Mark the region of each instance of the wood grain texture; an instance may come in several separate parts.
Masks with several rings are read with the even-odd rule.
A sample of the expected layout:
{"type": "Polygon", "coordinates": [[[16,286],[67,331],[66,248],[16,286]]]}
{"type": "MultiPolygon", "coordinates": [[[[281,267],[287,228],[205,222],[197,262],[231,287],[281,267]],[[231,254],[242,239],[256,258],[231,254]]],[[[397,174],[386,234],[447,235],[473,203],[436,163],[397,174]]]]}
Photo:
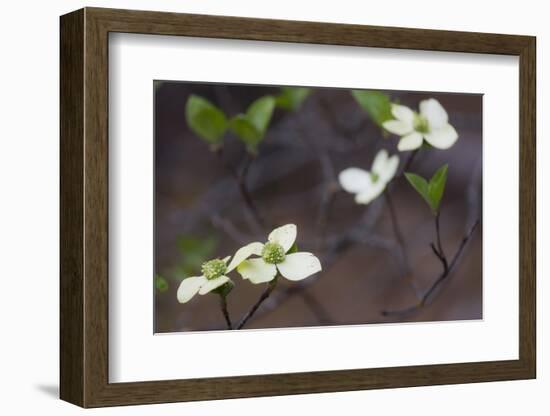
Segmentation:
{"type": "Polygon", "coordinates": [[[520,268],[519,272],[520,282],[520,317],[519,321],[520,345],[520,359],[528,370],[532,378],[536,378],[536,41],[534,37],[523,50],[520,55],[520,101],[519,105],[520,121],[519,131],[520,141],[520,185],[519,189],[520,201],[519,213],[520,221],[519,227],[520,237],[520,268]]]}
{"type": "Polygon", "coordinates": [[[60,161],[60,398],[79,405],[84,405],[84,394],[83,390],[85,370],[82,353],[84,349],[84,323],[83,306],[84,302],[83,279],[84,232],[83,223],[84,214],[83,207],[83,198],[84,194],[83,179],[84,164],[83,149],[84,116],[83,112],[84,98],[84,44],[83,40],[84,28],[84,12],[80,10],[61,19],[60,28],[60,161]]]}
{"type": "Polygon", "coordinates": [[[61,397],[69,402],[88,407],[326,392],[534,378],[536,373],[535,298],[535,41],[534,37],[304,22],[88,8],[61,17],[61,397]],[[520,58],[520,305],[520,355],[519,360],[336,371],[126,383],[108,383],[108,67],[108,32],[118,32],[286,42],[495,54],[516,55],[520,58]]]}

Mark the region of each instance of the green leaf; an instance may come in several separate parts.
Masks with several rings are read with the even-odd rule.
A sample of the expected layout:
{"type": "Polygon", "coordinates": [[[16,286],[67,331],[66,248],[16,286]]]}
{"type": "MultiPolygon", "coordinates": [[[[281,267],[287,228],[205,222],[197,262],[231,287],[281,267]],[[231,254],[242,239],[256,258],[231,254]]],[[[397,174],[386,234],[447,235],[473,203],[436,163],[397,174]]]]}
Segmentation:
{"type": "Polygon", "coordinates": [[[156,275],[155,278],[155,288],[161,293],[162,293],[168,290],[169,286],[167,281],[166,280],[166,279],[159,275],[156,275]]]}
{"type": "Polygon", "coordinates": [[[250,150],[254,150],[262,139],[263,137],[262,133],[250,122],[246,116],[241,114],[234,117],[231,121],[231,128],[234,133],[245,143],[250,150]]]}
{"type": "Polygon", "coordinates": [[[249,150],[254,151],[264,137],[275,107],[275,98],[271,96],[264,96],[253,102],[248,108],[246,114],[240,114],[234,117],[231,121],[231,129],[247,146],[249,150]]]}
{"type": "Polygon", "coordinates": [[[192,130],[201,138],[211,144],[220,144],[228,126],[227,118],[223,112],[207,100],[196,95],[191,95],[187,101],[185,110],[187,123],[192,130]]]}
{"type": "Polygon", "coordinates": [[[431,205],[429,194],[429,185],[427,181],[419,175],[413,173],[405,172],[405,176],[408,181],[412,186],[422,197],[431,207],[431,205]]]}
{"type": "Polygon", "coordinates": [[[382,123],[393,118],[391,111],[391,104],[389,96],[378,91],[362,90],[353,90],[352,95],[361,107],[362,109],[366,111],[371,118],[377,125],[382,126],[382,123]]]}
{"type": "Polygon", "coordinates": [[[439,208],[445,188],[447,178],[448,164],[445,164],[437,170],[430,180],[428,191],[430,201],[430,205],[434,214],[438,212],[439,208]]]}
{"type": "Polygon", "coordinates": [[[433,214],[437,215],[444,192],[447,178],[448,165],[446,163],[436,171],[429,182],[420,176],[412,173],[404,173],[409,182],[428,204],[433,214]]]}
{"type": "Polygon", "coordinates": [[[276,98],[276,106],[285,110],[290,111],[296,111],[302,104],[305,100],[311,93],[311,89],[303,87],[282,87],[281,92],[276,98]]]}
{"type": "Polygon", "coordinates": [[[246,117],[261,133],[263,137],[266,131],[272,116],[275,106],[275,98],[271,96],[265,96],[258,99],[251,104],[248,108],[246,113],[246,117]]]}

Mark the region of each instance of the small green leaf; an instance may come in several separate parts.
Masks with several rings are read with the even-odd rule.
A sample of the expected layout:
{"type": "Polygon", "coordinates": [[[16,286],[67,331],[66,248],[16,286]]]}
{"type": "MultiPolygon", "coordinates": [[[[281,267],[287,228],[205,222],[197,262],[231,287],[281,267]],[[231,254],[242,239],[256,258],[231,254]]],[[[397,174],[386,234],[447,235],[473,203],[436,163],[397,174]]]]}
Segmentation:
{"type": "Polygon", "coordinates": [[[207,100],[196,95],[191,95],[187,101],[185,110],[187,123],[192,130],[201,138],[211,144],[220,144],[228,124],[225,114],[219,109],[207,100]]]}
{"type": "Polygon", "coordinates": [[[167,281],[166,280],[166,279],[159,275],[156,275],[155,278],[155,288],[161,293],[162,293],[168,290],[169,286],[167,281]]]}
{"type": "Polygon", "coordinates": [[[428,204],[433,214],[437,215],[444,192],[447,178],[448,165],[445,164],[437,170],[430,180],[429,182],[420,176],[412,173],[404,173],[409,182],[428,204]]]}
{"type": "Polygon", "coordinates": [[[429,194],[429,185],[427,181],[419,175],[413,173],[405,172],[405,176],[408,181],[412,186],[423,198],[431,207],[431,205],[429,194]]]}
{"type": "Polygon", "coordinates": [[[437,170],[430,180],[428,189],[428,193],[430,201],[430,205],[434,214],[438,212],[439,208],[445,188],[447,178],[448,164],[445,164],[437,170]]]}
{"type": "Polygon", "coordinates": [[[231,121],[231,129],[247,146],[250,151],[254,151],[264,137],[275,107],[275,98],[271,96],[264,96],[253,102],[248,108],[246,114],[240,114],[234,117],[231,121]]]}
{"type": "Polygon", "coordinates": [[[290,111],[296,111],[302,104],[305,100],[311,93],[311,89],[303,87],[282,87],[281,92],[276,98],[276,106],[285,110],[290,111]]]}
{"type": "Polygon", "coordinates": [[[263,137],[262,133],[258,130],[254,124],[252,124],[246,116],[241,114],[234,117],[231,121],[231,128],[234,133],[245,143],[250,150],[254,150],[262,139],[263,137]]]}
{"type": "Polygon", "coordinates": [[[378,91],[362,90],[353,90],[352,95],[364,111],[365,110],[371,118],[378,126],[382,126],[382,123],[393,118],[391,111],[391,104],[389,96],[378,91]]]}
{"type": "Polygon", "coordinates": [[[246,117],[257,129],[262,135],[264,135],[272,116],[275,106],[275,98],[271,96],[265,96],[258,99],[251,104],[248,108],[246,113],[246,117]]]}

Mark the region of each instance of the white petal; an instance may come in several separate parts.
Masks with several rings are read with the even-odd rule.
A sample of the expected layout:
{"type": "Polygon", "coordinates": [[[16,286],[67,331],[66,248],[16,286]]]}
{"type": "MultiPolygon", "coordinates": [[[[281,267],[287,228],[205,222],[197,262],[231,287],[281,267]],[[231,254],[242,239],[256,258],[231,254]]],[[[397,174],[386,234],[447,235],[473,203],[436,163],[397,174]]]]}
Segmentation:
{"type": "Polygon", "coordinates": [[[227,256],[221,260],[223,261],[223,262],[227,264],[229,260],[231,257],[232,256],[227,256]]]}
{"type": "Polygon", "coordinates": [[[387,150],[383,149],[380,149],[376,155],[372,164],[372,172],[377,174],[378,176],[379,172],[383,171],[388,159],[388,154],[387,150]]]}
{"type": "Polygon", "coordinates": [[[401,136],[405,135],[413,131],[414,128],[412,122],[411,124],[405,123],[399,120],[388,120],[382,124],[385,129],[391,133],[401,136]]]}
{"type": "Polygon", "coordinates": [[[221,276],[215,279],[209,280],[204,284],[200,287],[199,293],[200,295],[204,295],[221,286],[230,280],[229,277],[225,276],[221,276]]]}
{"type": "Polygon", "coordinates": [[[372,172],[378,176],[378,180],[385,182],[387,182],[394,176],[398,166],[399,162],[399,158],[396,154],[391,157],[388,157],[388,152],[382,148],[377,154],[374,160],[372,168],[372,172]]]}
{"type": "Polygon", "coordinates": [[[241,263],[252,255],[260,256],[264,245],[259,242],[254,242],[240,248],[235,254],[233,258],[227,268],[227,273],[233,270],[241,263]]]}
{"type": "Polygon", "coordinates": [[[373,184],[370,188],[355,195],[355,202],[359,204],[367,204],[376,198],[384,191],[386,184],[387,183],[379,180],[373,184]]]}
{"type": "Polygon", "coordinates": [[[448,114],[439,101],[433,98],[421,101],[419,106],[421,114],[427,119],[430,129],[438,129],[444,126],[448,123],[448,114]]]}
{"type": "Polygon", "coordinates": [[[418,149],[422,145],[423,139],[422,135],[417,132],[413,132],[401,138],[399,142],[397,147],[399,151],[406,151],[418,149]]]}
{"type": "Polygon", "coordinates": [[[435,147],[439,149],[447,149],[451,147],[455,143],[458,138],[458,134],[454,128],[449,124],[448,124],[439,129],[434,130],[429,133],[424,135],[424,137],[428,143],[435,147]]]}
{"type": "Polygon", "coordinates": [[[375,172],[378,176],[378,180],[386,183],[392,179],[395,175],[399,164],[399,159],[398,155],[394,155],[387,159],[386,163],[379,172],[375,172]]]}
{"type": "Polygon", "coordinates": [[[412,126],[414,122],[414,112],[410,108],[403,105],[392,104],[391,109],[392,114],[397,120],[401,121],[406,124],[412,126]]]}
{"type": "Polygon", "coordinates": [[[277,264],[277,267],[282,276],[289,280],[296,281],[306,278],[322,270],[322,268],[319,259],[311,253],[303,252],[299,252],[287,255],[282,263],[277,264]]]}
{"type": "Polygon", "coordinates": [[[177,296],[178,302],[183,303],[187,302],[194,296],[195,296],[201,287],[201,286],[205,284],[207,280],[205,276],[197,276],[184,279],[180,284],[177,291],[177,296]]]}
{"type": "Polygon", "coordinates": [[[261,258],[251,259],[243,261],[237,268],[237,270],[241,275],[244,279],[249,279],[252,283],[257,284],[268,282],[272,280],[276,276],[277,272],[275,265],[267,263],[261,258]]]}
{"type": "Polygon", "coordinates": [[[339,177],[339,181],[342,188],[346,191],[350,193],[358,193],[371,186],[372,180],[370,173],[362,169],[354,167],[350,167],[340,172],[339,177]]]}
{"type": "Polygon", "coordinates": [[[279,244],[283,247],[285,253],[292,247],[296,239],[297,233],[297,229],[296,225],[292,224],[288,224],[275,229],[268,235],[268,241],[279,244]]]}

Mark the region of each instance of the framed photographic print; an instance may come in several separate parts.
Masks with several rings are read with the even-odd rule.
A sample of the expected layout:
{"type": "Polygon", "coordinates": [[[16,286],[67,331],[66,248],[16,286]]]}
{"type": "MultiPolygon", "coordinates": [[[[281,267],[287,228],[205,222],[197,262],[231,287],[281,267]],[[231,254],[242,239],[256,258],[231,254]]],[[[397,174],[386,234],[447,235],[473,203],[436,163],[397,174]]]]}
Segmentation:
{"type": "Polygon", "coordinates": [[[61,398],[84,407],[155,403],[535,378],[535,37],[90,8],[61,16],[61,398]]]}

